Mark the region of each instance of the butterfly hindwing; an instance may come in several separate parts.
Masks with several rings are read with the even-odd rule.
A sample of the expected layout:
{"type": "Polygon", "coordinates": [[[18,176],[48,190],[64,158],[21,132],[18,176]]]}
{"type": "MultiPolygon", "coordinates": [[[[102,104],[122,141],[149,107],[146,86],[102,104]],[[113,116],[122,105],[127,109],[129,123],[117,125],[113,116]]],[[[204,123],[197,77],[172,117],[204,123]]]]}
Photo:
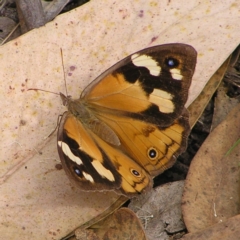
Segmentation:
{"type": "Polygon", "coordinates": [[[195,66],[197,53],[191,46],[183,44],[166,44],[145,49],[129,56],[107,70],[89,85],[82,93],[79,99],[75,100],[60,94],[68,109],[61,121],[58,133],[58,150],[63,166],[69,176],[82,190],[119,190],[124,194],[131,197],[147,190],[152,187],[152,178],[172,166],[179,154],[185,149],[186,141],[189,131],[188,114],[184,106],[188,96],[188,91],[195,66]]]}
{"type": "Polygon", "coordinates": [[[182,116],[177,119],[168,127],[160,128],[156,125],[152,124],[136,119],[108,114],[98,115],[99,119],[106,122],[111,128],[115,130],[120,139],[122,145],[124,149],[126,149],[128,153],[131,158],[136,160],[151,176],[156,176],[163,172],[174,164],[178,155],[185,149],[186,145],[187,138],[189,131],[189,125],[187,124],[188,118],[188,111],[183,111],[182,116]]]}

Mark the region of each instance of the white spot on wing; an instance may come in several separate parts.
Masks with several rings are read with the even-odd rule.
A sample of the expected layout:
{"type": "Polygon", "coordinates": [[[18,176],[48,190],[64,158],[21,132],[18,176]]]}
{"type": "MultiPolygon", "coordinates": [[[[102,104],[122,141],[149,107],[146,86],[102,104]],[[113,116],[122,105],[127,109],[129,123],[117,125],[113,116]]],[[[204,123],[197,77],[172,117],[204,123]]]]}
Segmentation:
{"type": "Polygon", "coordinates": [[[172,95],[169,93],[165,91],[158,89],[154,89],[154,91],[150,94],[149,99],[150,102],[155,104],[159,107],[159,111],[165,113],[170,113],[174,112],[175,107],[173,102],[172,99],[172,95]]]}
{"type": "Polygon", "coordinates": [[[171,74],[173,79],[178,80],[182,80],[183,76],[182,77],[180,69],[174,68],[172,69],[170,69],[171,74]]]}
{"type": "Polygon", "coordinates": [[[58,146],[61,147],[61,148],[65,155],[67,155],[71,160],[79,165],[83,164],[83,163],[80,158],[75,156],[72,152],[68,145],[65,143],[61,141],[58,141],[58,146]]]}
{"type": "Polygon", "coordinates": [[[86,179],[87,180],[91,182],[92,183],[94,183],[94,181],[91,175],[86,173],[86,172],[83,171],[82,173],[83,175],[86,179]]]}
{"type": "Polygon", "coordinates": [[[155,76],[159,76],[161,72],[161,67],[159,66],[158,65],[157,61],[155,60],[151,57],[147,55],[143,55],[135,54],[131,56],[131,59],[134,65],[140,67],[146,67],[149,71],[151,75],[155,76]]]}
{"type": "Polygon", "coordinates": [[[113,182],[114,180],[115,182],[115,179],[111,171],[105,168],[100,161],[96,160],[95,159],[92,163],[93,166],[100,175],[108,179],[108,180],[113,182]]]}

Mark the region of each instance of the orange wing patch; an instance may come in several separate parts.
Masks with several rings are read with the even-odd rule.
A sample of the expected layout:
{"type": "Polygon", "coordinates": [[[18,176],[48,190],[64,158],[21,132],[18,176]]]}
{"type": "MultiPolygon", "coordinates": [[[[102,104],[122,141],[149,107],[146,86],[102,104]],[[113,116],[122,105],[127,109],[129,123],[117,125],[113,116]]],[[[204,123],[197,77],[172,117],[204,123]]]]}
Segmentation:
{"type": "Polygon", "coordinates": [[[136,162],[128,156],[124,154],[121,150],[113,147],[108,144],[101,139],[96,135],[92,132],[91,135],[96,141],[98,146],[105,152],[116,168],[119,174],[121,175],[122,183],[121,187],[123,191],[129,194],[133,194],[140,193],[147,190],[152,187],[152,179],[148,173],[136,162]]]}
{"type": "Polygon", "coordinates": [[[80,150],[83,150],[89,154],[93,159],[97,159],[102,162],[103,162],[102,157],[102,155],[92,138],[91,138],[86,130],[83,126],[81,122],[76,119],[73,115],[69,114],[67,118],[66,119],[64,126],[64,129],[67,133],[68,137],[75,140],[78,144],[80,146],[80,150]]]}
{"type": "Polygon", "coordinates": [[[86,97],[88,101],[89,105],[95,105],[114,110],[114,109],[119,110],[131,112],[139,112],[143,111],[147,109],[151,103],[149,102],[145,92],[140,86],[138,80],[134,85],[126,81],[123,74],[110,74],[103,79],[100,83],[96,85],[86,97]]]}
{"type": "Polygon", "coordinates": [[[134,119],[127,118],[118,116],[103,114],[105,115],[99,115],[99,118],[108,124],[112,128],[113,128],[119,137],[120,140],[125,151],[129,153],[131,157],[137,161],[141,166],[147,170],[150,175],[156,176],[172,166],[175,161],[176,156],[184,144],[185,139],[184,135],[185,127],[176,120],[173,124],[165,129],[160,130],[157,126],[141,121],[134,119]],[[149,157],[149,151],[154,148],[157,152],[157,156],[152,158],[149,157]]]}

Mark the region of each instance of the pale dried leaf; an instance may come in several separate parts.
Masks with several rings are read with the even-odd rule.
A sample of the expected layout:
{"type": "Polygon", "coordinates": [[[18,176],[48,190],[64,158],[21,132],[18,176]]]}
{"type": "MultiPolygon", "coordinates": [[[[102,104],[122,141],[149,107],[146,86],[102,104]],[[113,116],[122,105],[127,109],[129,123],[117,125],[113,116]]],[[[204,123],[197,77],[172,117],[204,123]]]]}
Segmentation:
{"type": "Polygon", "coordinates": [[[58,92],[65,92],[60,48],[62,48],[68,91],[73,97],[79,97],[81,90],[98,75],[117,61],[129,54],[140,49],[154,45],[172,42],[181,42],[190,44],[195,47],[199,54],[197,67],[190,93],[190,102],[196,97],[210,77],[237,45],[240,33],[238,30],[239,12],[237,1],[217,2],[218,1],[206,2],[192,1],[187,4],[183,1],[172,1],[168,2],[156,1],[131,2],[127,1],[106,1],[94,0],[71,12],[60,16],[45,26],[34,30],[8,43],[0,48],[0,62],[1,68],[0,75],[2,80],[0,97],[2,110],[0,153],[1,152],[0,166],[1,186],[0,192],[1,204],[1,215],[0,236],[6,239],[22,238],[43,239],[59,239],[71,230],[87,221],[113,203],[119,197],[111,193],[104,194],[98,193],[86,193],[72,190],[68,180],[63,171],[59,171],[55,167],[58,157],[56,147],[56,135],[52,136],[50,143],[46,143],[43,139],[48,136],[57,125],[57,116],[65,110],[61,105],[59,97],[52,94],[41,92],[27,91],[28,88],[36,88],[58,92]],[[42,155],[37,154],[41,151],[42,155]]]}

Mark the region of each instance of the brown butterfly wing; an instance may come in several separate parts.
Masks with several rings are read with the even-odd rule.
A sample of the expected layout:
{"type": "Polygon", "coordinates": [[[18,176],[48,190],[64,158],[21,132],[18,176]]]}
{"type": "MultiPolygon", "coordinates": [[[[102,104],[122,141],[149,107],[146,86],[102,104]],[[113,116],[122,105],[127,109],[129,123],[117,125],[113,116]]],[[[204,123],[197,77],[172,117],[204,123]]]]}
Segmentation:
{"type": "Polygon", "coordinates": [[[63,115],[61,122],[60,129],[58,136],[58,148],[60,157],[67,174],[72,181],[74,183],[83,190],[91,191],[98,190],[98,191],[105,190],[114,190],[118,189],[127,196],[131,197],[146,190],[152,186],[152,180],[149,174],[138,164],[118,149],[105,142],[85,126],[74,116],[71,113],[67,112],[63,115]]]}

